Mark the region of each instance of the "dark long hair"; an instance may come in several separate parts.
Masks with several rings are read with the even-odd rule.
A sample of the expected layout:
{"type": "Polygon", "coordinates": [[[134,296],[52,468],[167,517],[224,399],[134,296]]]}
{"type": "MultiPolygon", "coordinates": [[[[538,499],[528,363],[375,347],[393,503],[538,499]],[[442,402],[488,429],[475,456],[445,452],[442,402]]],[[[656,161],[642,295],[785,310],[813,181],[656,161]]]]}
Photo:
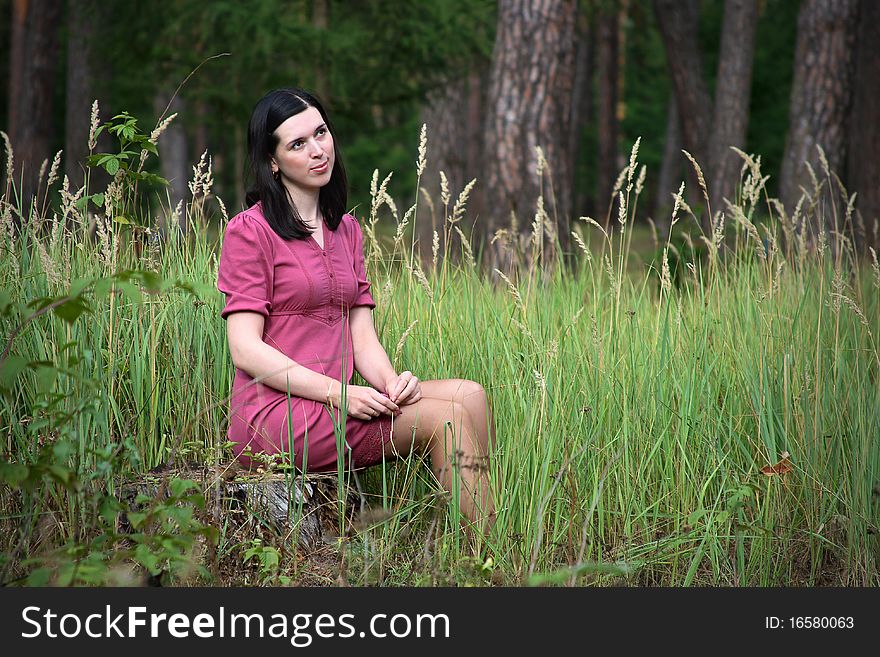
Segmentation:
{"type": "Polygon", "coordinates": [[[313,95],[299,88],[284,88],[271,91],[258,101],[251,115],[248,131],[249,170],[253,185],[247,190],[246,201],[249,206],[261,200],[263,214],[271,227],[282,239],[303,239],[311,235],[312,230],[302,219],[282,182],[274,177],[271,170],[271,159],[279,142],[279,137],[274,133],[278,126],[290,117],[312,107],[316,108],[334,139],[334,165],[329,183],[320,189],[318,205],[325,222],[332,231],[337,228],[346,210],[347,200],[347,178],[333,129],[323,106],[313,95]]]}

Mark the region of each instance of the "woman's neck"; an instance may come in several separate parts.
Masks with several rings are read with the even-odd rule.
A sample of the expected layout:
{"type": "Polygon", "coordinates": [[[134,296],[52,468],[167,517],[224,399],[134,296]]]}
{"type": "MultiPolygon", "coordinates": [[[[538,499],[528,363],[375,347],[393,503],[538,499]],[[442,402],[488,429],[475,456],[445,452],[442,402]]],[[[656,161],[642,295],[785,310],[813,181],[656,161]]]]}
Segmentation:
{"type": "Polygon", "coordinates": [[[311,191],[307,191],[297,188],[293,188],[289,186],[287,188],[296,210],[303,221],[314,228],[317,228],[321,219],[318,206],[319,196],[319,190],[311,191]]]}

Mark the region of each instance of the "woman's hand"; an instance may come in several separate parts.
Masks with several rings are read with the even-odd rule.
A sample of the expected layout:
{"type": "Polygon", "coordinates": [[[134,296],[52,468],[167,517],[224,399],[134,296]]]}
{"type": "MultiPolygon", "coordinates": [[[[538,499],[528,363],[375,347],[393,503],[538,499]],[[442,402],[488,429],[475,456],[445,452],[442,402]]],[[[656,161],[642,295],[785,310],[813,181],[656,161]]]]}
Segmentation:
{"type": "MultiPolygon", "coordinates": [[[[370,387],[353,385],[348,385],[346,390],[347,398],[347,414],[359,419],[368,420],[384,415],[396,416],[400,414],[399,406],[380,392],[370,387]]],[[[336,405],[340,405],[338,399],[335,399],[336,405]]]]}
{"type": "Polygon", "coordinates": [[[414,403],[420,400],[422,395],[419,379],[413,375],[411,371],[405,371],[386,382],[386,389],[389,399],[399,405],[406,405],[414,403]]]}

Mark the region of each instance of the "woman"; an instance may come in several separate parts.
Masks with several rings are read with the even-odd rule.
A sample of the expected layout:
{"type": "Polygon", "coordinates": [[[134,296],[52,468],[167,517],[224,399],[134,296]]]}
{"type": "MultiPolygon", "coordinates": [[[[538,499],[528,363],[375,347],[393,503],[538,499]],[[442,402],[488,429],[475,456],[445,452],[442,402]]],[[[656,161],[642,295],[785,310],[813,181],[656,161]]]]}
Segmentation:
{"type": "Polygon", "coordinates": [[[396,372],[377,337],[370,310],[375,307],[364,267],[362,231],[356,219],[345,212],[347,200],[346,175],[326,112],[316,98],[301,89],[272,90],[258,102],[252,114],[248,134],[249,158],[254,184],[247,197],[250,207],[230,220],[224,236],[217,286],[227,297],[221,316],[227,321],[228,342],[236,371],[231,400],[229,434],[240,462],[249,467],[252,454],[287,455],[298,468],[312,472],[337,469],[338,441],[346,466],[359,469],[414,452],[430,454],[434,472],[445,489],[452,492],[456,473],[461,481],[460,507],[468,520],[492,523],[494,512],[488,476],[489,443],[494,440],[493,420],[484,388],[473,381],[454,379],[421,381],[409,371],[396,372]],[[348,383],[355,368],[370,386],[358,386],[348,383]]]}

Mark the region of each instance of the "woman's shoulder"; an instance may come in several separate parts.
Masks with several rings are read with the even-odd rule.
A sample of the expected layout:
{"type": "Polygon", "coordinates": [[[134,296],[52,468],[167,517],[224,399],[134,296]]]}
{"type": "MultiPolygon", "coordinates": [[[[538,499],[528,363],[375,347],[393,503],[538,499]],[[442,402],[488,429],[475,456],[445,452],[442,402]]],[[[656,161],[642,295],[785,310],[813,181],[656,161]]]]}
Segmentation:
{"type": "Polygon", "coordinates": [[[229,220],[224,229],[224,243],[228,241],[230,237],[237,241],[252,242],[256,241],[271,245],[273,232],[264,217],[260,202],[236,214],[229,220]]]}
{"type": "Polygon", "coordinates": [[[268,225],[262,210],[261,202],[258,202],[233,216],[229,221],[227,226],[245,224],[255,224],[268,225]]]}
{"type": "Polygon", "coordinates": [[[354,214],[346,212],[343,215],[339,225],[342,227],[346,235],[353,239],[357,235],[362,233],[362,229],[358,220],[354,214]]]}

